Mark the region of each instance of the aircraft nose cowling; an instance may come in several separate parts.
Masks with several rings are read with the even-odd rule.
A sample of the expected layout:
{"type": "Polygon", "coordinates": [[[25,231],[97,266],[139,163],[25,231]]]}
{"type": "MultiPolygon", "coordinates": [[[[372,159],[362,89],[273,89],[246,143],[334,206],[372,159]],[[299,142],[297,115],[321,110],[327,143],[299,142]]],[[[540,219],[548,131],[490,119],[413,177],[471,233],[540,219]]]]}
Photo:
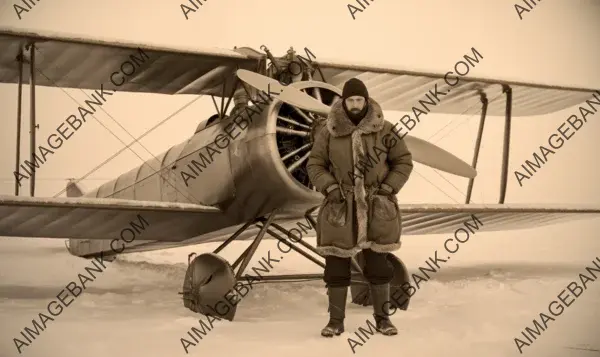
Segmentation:
{"type": "Polygon", "coordinates": [[[218,255],[211,253],[206,253],[198,256],[190,263],[187,269],[183,286],[183,292],[184,306],[192,311],[203,314],[225,319],[230,321],[234,318],[239,298],[234,292],[233,287],[236,281],[233,270],[228,262],[218,255]]]}

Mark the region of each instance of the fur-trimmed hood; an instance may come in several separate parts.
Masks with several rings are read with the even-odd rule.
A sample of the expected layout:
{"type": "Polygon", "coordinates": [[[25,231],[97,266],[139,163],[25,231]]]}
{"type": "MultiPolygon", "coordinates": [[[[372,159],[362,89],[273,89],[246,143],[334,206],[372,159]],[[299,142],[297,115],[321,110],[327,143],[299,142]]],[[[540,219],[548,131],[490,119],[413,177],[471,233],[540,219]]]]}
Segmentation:
{"type": "Polygon", "coordinates": [[[368,109],[367,113],[358,126],[355,126],[345,112],[343,105],[343,99],[340,99],[333,104],[327,119],[327,127],[330,134],[335,137],[338,137],[352,134],[354,130],[359,129],[364,133],[368,133],[377,132],[383,129],[384,125],[384,120],[382,108],[376,101],[371,98],[367,100],[368,109]]]}

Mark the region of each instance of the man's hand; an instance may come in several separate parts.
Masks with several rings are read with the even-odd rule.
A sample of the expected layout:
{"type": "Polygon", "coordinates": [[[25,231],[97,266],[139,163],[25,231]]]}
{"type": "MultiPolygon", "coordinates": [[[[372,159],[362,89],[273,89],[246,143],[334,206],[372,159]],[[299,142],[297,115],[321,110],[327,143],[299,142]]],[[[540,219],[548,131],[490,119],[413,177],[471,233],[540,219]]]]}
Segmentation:
{"type": "Polygon", "coordinates": [[[378,195],[387,196],[391,196],[392,194],[392,193],[386,190],[380,189],[375,193],[378,195]]]}
{"type": "Polygon", "coordinates": [[[337,203],[341,203],[345,200],[344,199],[339,188],[336,188],[333,190],[328,194],[326,199],[330,202],[337,203]]]}
{"type": "Polygon", "coordinates": [[[387,185],[383,184],[381,186],[376,193],[376,195],[391,196],[393,195],[393,189],[387,185]]]}

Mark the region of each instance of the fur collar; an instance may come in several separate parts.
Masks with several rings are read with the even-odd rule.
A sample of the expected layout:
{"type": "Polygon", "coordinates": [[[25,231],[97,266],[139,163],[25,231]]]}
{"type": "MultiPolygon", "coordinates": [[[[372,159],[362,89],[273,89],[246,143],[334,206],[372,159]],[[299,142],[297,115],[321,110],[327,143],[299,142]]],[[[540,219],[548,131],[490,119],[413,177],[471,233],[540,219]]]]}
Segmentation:
{"type": "Polygon", "coordinates": [[[351,134],[354,130],[359,129],[363,133],[367,134],[379,131],[384,127],[384,120],[381,106],[373,99],[369,97],[367,104],[369,108],[366,115],[356,127],[348,117],[343,107],[343,101],[340,97],[332,106],[327,119],[327,126],[328,130],[332,136],[337,137],[343,136],[351,134]]]}

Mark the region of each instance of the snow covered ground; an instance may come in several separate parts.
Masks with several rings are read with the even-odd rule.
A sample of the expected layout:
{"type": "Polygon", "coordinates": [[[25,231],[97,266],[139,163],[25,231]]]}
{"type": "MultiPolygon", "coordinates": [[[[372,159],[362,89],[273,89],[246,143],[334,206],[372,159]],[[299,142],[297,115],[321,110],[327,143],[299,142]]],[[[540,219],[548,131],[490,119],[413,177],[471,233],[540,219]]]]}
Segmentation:
{"type": "MultiPolygon", "coordinates": [[[[600,266],[600,242],[597,232],[600,225],[598,221],[583,221],[527,231],[479,233],[471,237],[431,280],[425,283],[413,298],[408,312],[397,312],[392,318],[399,330],[396,337],[373,336],[353,352],[347,338],[361,342],[353,333],[370,317],[371,309],[349,304],[345,335],[339,338],[325,339],[318,334],[327,321],[326,296],[322,281],[258,285],[239,303],[235,322],[219,321],[196,346],[189,346],[189,355],[230,356],[310,356],[353,355],[374,356],[378,353],[402,356],[520,356],[513,339],[522,336],[520,332],[538,318],[541,312],[548,314],[548,304],[573,280],[598,257],[600,266]]],[[[23,346],[21,356],[65,356],[186,356],[180,341],[192,327],[201,328],[198,319],[207,320],[183,307],[179,296],[188,252],[208,251],[217,244],[127,255],[113,262],[88,285],[85,293],[77,298],[28,346],[23,346]]],[[[62,240],[0,238],[0,357],[19,356],[12,338],[23,338],[19,333],[41,312],[45,312],[49,302],[91,262],[67,254],[62,240]]],[[[531,345],[523,347],[523,356],[592,356],[600,354],[600,281],[588,282],[588,289],[573,301],[573,296],[565,300],[570,304],[531,345]]],[[[416,270],[435,250],[442,251],[445,235],[404,237],[404,246],[398,254],[412,271],[416,270]]],[[[274,269],[275,274],[290,272],[319,272],[320,268],[291,251],[274,269]]],[[[223,251],[227,259],[235,258],[249,242],[234,243],[223,251]]],[[[270,239],[262,244],[250,267],[269,250],[276,251],[276,245],[270,239]]]]}

